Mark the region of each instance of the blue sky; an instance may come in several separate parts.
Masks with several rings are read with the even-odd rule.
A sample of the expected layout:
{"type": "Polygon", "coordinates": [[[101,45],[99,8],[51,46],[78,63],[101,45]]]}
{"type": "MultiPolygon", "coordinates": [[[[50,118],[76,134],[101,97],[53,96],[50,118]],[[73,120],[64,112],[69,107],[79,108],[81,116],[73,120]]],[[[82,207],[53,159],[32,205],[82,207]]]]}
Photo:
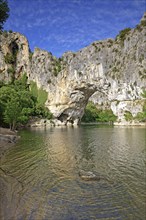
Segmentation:
{"type": "Polygon", "coordinates": [[[108,38],[114,38],[119,32],[121,30],[127,27],[133,28],[138,24],[146,9],[146,0],[8,0],[8,4],[10,9],[10,15],[4,26],[4,29],[19,32],[25,35],[28,39],[31,50],[33,51],[36,46],[51,52],[56,56],[59,57],[66,51],[77,51],[93,42],[97,40],[102,40],[108,38]]]}

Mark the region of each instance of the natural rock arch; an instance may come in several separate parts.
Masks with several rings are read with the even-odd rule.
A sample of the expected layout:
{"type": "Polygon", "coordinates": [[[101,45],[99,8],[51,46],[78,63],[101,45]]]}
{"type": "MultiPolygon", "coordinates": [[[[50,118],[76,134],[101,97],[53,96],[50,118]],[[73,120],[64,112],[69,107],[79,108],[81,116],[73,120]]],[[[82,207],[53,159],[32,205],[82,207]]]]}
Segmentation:
{"type": "Polygon", "coordinates": [[[82,74],[77,72],[75,69],[74,74],[69,73],[71,72],[66,73],[65,71],[61,73],[56,82],[56,85],[53,91],[52,88],[48,93],[48,99],[46,103],[46,105],[53,114],[56,120],[56,123],[68,125],[66,124],[78,124],[80,121],[84,113],[84,110],[87,104],[89,99],[94,93],[98,91],[104,93],[106,93],[109,86],[109,84],[106,79],[103,73],[102,64],[98,63],[99,64],[94,66],[94,74],[89,74],[89,72],[92,68],[93,71],[93,67],[88,69],[90,70],[88,71],[84,71],[82,74]]]}

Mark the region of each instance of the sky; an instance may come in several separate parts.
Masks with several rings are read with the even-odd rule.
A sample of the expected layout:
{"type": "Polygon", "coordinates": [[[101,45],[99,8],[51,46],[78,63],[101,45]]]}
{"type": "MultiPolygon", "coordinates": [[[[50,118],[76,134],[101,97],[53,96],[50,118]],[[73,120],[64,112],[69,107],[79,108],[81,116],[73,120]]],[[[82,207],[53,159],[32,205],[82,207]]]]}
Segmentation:
{"type": "Polygon", "coordinates": [[[54,56],[61,57],[64,52],[69,51],[75,52],[87,46],[95,41],[110,38],[115,38],[119,31],[128,27],[133,28],[138,24],[143,15],[146,10],[146,0],[8,0],[8,4],[10,9],[10,15],[4,26],[4,30],[12,30],[16,32],[19,32],[26,36],[29,42],[30,48],[33,51],[36,46],[52,53],[54,56]]]}

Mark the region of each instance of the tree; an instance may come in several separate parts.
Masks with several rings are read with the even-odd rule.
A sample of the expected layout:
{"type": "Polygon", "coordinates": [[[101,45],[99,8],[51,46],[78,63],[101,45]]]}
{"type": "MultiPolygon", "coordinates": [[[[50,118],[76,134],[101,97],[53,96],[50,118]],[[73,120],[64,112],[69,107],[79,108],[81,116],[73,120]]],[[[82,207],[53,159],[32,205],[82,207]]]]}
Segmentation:
{"type": "Polygon", "coordinates": [[[9,9],[8,5],[7,0],[0,0],[0,30],[4,29],[3,28],[4,23],[7,19],[9,16],[9,9]]]}
{"type": "Polygon", "coordinates": [[[28,75],[24,74],[23,75],[19,80],[15,80],[9,84],[7,85],[1,83],[0,86],[0,124],[4,126],[10,126],[10,129],[14,130],[18,127],[26,124],[31,117],[35,116],[40,117],[44,117],[48,119],[52,119],[52,115],[50,112],[44,105],[47,93],[43,90],[39,90],[41,93],[41,102],[39,103],[38,104],[37,99],[29,89],[29,86],[27,82],[27,76],[28,75]]]}
{"type": "Polygon", "coordinates": [[[7,104],[4,114],[4,118],[5,122],[9,124],[10,125],[10,129],[13,130],[17,129],[16,128],[16,126],[19,121],[19,117],[21,113],[22,109],[21,105],[20,105],[18,97],[12,97],[10,101],[7,104]]]}
{"type": "Polygon", "coordinates": [[[93,104],[95,103],[89,102],[86,107],[85,110],[84,114],[82,118],[82,121],[85,122],[95,122],[98,117],[98,111],[95,105],[93,104]]]}

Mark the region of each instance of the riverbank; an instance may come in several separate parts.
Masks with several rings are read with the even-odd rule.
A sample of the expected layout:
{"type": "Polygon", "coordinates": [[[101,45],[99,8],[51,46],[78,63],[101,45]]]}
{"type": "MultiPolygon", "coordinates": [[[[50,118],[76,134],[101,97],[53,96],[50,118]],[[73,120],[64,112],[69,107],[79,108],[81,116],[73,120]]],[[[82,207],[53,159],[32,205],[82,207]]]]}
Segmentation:
{"type": "Polygon", "coordinates": [[[17,132],[12,131],[9,129],[0,127],[0,158],[4,155],[5,151],[6,151],[15,144],[18,139],[20,138],[17,134],[17,132]]]}

